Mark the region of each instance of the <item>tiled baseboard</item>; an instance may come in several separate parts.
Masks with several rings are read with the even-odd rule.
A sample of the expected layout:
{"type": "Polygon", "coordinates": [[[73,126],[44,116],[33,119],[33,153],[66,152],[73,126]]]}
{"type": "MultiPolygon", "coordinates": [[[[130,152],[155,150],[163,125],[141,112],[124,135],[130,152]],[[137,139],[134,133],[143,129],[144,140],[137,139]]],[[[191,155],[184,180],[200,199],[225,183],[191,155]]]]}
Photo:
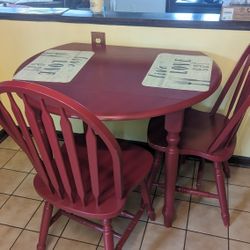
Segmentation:
{"type": "Polygon", "coordinates": [[[246,157],[234,155],[230,158],[229,162],[235,164],[240,165],[244,167],[249,167],[250,169],[250,157],[246,157]]]}
{"type": "MultiPolygon", "coordinates": [[[[230,158],[229,163],[240,165],[244,167],[249,167],[250,169],[250,157],[246,157],[234,155],[230,158]]],[[[2,142],[6,137],[7,139],[8,135],[3,129],[1,130],[0,131],[0,142],[2,142]]],[[[148,143],[142,142],[132,141],[130,142],[135,143],[144,147],[152,151],[152,149],[146,144],[148,143]]],[[[59,138],[63,140],[63,138],[62,133],[58,131],[57,133],[59,138]]]]}

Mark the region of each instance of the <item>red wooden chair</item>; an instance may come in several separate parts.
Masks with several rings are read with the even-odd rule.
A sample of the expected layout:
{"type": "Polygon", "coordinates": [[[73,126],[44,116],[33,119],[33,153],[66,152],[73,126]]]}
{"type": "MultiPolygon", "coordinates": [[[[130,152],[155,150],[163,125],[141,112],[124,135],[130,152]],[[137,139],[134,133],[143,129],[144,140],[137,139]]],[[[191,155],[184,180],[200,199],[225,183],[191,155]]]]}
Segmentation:
{"type": "Polygon", "coordinates": [[[55,222],[61,215],[65,215],[97,230],[103,232],[105,249],[114,249],[113,235],[120,239],[115,248],[120,250],[146,207],[150,218],[154,219],[155,215],[151,205],[145,179],[151,169],[153,158],[149,152],[142,148],[123,141],[119,144],[102,122],[79,103],[58,92],[42,86],[23,82],[11,81],[0,84],[0,94],[7,94],[13,112],[8,112],[3,103],[0,103],[0,123],[6,131],[27,154],[37,172],[34,181],[34,188],[45,201],[37,249],[41,250],[46,248],[46,242],[49,226],[55,222]],[[140,208],[135,215],[123,210],[129,193],[139,185],[141,189],[142,199],[140,208]],[[133,219],[122,236],[112,229],[111,219],[119,215],[133,219]],[[84,127],[84,134],[74,136],[69,118],[82,120],[84,127]],[[59,116],[63,139],[63,144],[59,143],[51,114],[59,116]],[[16,102],[16,93],[24,102],[25,116],[20,110],[16,102]],[[90,219],[101,219],[102,224],[93,223],[90,219]],[[59,210],[52,217],[53,207],[59,210]]]}
{"type": "MultiPolygon", "coordinates": [[[[196,156],[201,158],[197,176],[197,183],[196,188],[175,187],[177,191],[183,192],[206,197],[219,199],[223,221],[225,226],[230,225],[224,182],[223,170],[228,177],[230,174],[228,164],[228,160],[232,155],[234,151],[236,143],[236,133],[244,116],[245,112],[249,105],[250,77],[249,69],[250,65],[250,44],[244,52],[233,70],[227,82],[210,112],[204,112],[193,109],[186,110],[179,148],[179,152],[181,156],[185,156],[189,155],[196,156]],[[217,194],[201,191],[200,181],[205,160],[208,160],[214,163],[216,185],[217,187],[217,194]],[[229,90],[233,83],[237,83],[236,87],[230,102],[226,115],[222,115],[217,112],[220,106],[225,99],[229,90]]],[[[150,146],[156,150],[156,155],[150,182],[155,178],[157,167],[161,158],[167,147],[166,140],[167,135],[164,126],[164,117],[157,117],[150,120],[148,131],[148,142],[150,146]]]]}

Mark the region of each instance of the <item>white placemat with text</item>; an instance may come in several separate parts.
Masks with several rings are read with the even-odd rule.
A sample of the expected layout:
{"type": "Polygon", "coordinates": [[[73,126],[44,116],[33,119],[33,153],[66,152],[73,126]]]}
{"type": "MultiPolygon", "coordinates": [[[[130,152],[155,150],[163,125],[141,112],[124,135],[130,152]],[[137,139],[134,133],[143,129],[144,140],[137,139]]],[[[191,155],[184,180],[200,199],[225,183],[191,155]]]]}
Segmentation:
{"type": "Polygon", "coordinates": [[[60,50],[52,49],[44,52],[31,62],[27,65],[14,76],[14,79],[19,80],[31,81],[52,82],[69,83],[89,60],[95,53],[92,51],[82,51],[64,50],[60,50]]]}
{"type": "Polygon", "coordinates": [[[195,91],[207,91],[209,88],[211,77],[211,72],[213,63],[212,59],[206,56],[189,55],[175,54],[166,53],[162,53],[158,55],[144,79],[142,83],[144,86],[175,89],[195,91]]]}

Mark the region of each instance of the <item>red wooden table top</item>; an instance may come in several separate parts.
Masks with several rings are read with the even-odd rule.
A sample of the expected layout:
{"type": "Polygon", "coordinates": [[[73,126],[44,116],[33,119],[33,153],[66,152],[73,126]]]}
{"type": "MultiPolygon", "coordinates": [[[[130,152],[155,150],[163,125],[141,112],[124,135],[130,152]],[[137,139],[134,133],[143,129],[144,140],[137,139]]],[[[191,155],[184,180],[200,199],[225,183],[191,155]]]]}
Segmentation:
{"type": "MultiPolygon", "coordinates": [[[[143,48],[112,46],[108,46],[94,50],[95,54],[81,70],[70,83],[51,83],[45,82],[41,84],[57,90],[75,99],[97,115],[100,119],[107,120],[122,120],[146,118],[165,114],[177,111],[191,106],[203,100],[209,96],[216,90],[220,83],[221,79],[221,72],[218,66],[214,62],[213,64],[210,89],[205,92],[177,90],[161,88],[156,88],[143,86],[142,82],[153,62],[159,53],[173,53],[194,55],[204,55],[200,52],[160,49],[143,48]]],[[[56,47],[55,49],[84,50],[93,50],[92,44],[72,43],[56,47]]],[[[23,63],[19,69],[38,56],[38,54],[23,63]]]]}

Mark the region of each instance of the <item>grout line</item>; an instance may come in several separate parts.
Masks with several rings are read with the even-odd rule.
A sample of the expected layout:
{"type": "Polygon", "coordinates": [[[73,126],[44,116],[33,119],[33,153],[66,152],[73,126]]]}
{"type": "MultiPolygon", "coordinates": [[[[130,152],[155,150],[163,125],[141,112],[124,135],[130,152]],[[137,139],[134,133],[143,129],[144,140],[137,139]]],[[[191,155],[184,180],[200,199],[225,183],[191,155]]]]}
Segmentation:
{"type": "MultiPolygon", "coordinates": [[[[190,195],[189,200],[189,204],[187,216],[186,227],[185,234],[184,243],[183,250],[185,250],[186,246],[187,237],[188,229],[189,219],[191,207],[192,195],[190,195]]],[[[196,167],[196,162],[194,161],[193,173],[192,186],[193,187],[195,179],[196,167]]]]}
{"type": "Polygon", "coordinates": [[[237,184],[227,183],[231,186],[241,187],[250,188],[250,186],[245,186],[237,184]]]}
{"type": "Polygon", "coordinates": [[[31,173],[33,169],[32,167],[32,170],[26,171],[17,170],[4,167],[0,168],[2,169],[15,172],[19,173],[23,173],[27,174],[31,173]]]}
{"type": "Polygon", "coordinates": [[[196,233],[198,233],[204,235],[210,236],[222,239],[227,240],[228,239],[227,236],[223,237],[224,236],[214,235],[209,233],[205,233],[200,231],[196,231],[191,229],[186,230],[189,232],[196,233]]]}
{"type": "MultiPolygon", "coordinates": [[[[91,243],[78,240],[70,238],[58,236],[59,235],[48,234],[48,236],[54,237],[60,239],[60,238],[68,240],[77,242],[82,243],[88,244],[94,246],[95,246],[99,247],[95,244],[91,243]]],[[[34,230],[20,227],[7,224],[3,223],[0,223],[0,225],[9,227],[13,228],[20,229],[22,230],[20,234],[24,231],[27,231],[35,233],[39,233],[39,231],[34,230]]],[[[17,237],[18,239],[20,235],[18,235],[17,237]]],[[[13,247],[14,243],[13,245],[10,247],[13,247]]],[[[16,243],[16,240],[15,241],[16,243]]]]}
{"type": "Polygon", "coordinates": [[[250,248],[250,242],[248,242],[236,239],[228,239],[230,240],[242,243],[248,244],[250,248]]]}
{"type": "Polygon", "coordinates": [[[54,250],[56,246],[57,245],[60,238],[63,238],[62,235],[66,228],[69,223],[70,219],[68,219],[68,220],[65,224],[59,236],[58,235],[58,239],[57,239],[55,244],[53,248],[54,250]]]}
{"type": "Polygon", "coordinates": [[[229,211],[235,212],[234,211],[236,212],[243,213],[250,213],[250,211],[237,209],[230,209],[229,207],[229,211]]]}
{"type": "Polygon", "coordinates": [[[142,237],[141,242],[139,248],[139,250],[141,250],[144,239],[146,233],[147,225],[148,227],[148,222],[145,222],[145,227],[144,228],[142,237]]]}
{"type": "MultiPolygon", "coordinates": [[[[28,175],[28,173],[26,173],[26,176],[24,178],[17,186],[12,192],[13,193],[9,194],[9,196],[2,206],[1,207],[0,209],[4,208],[3,207],[7,202],[8,201],[9,201],[12,196],[15,196],[14,193],[20,186],[27,177],[28,175]]],[[[20,198],[25,198],[28,199],[26,197],[22,197],[20,198]]]]}
{"type": "MultiPolygon", "coordinates": [[[[1,209],[6,203],[10,198],[11,195],[7,194],[4,194],[5,195],[9,196],[8,197],[3,203],[0,207],[0,211],[1,209]]],[[[4,193],[0,193],[1,194],[2,194],[4,193]]]]}
{"type": "MultiPolygon", "coordinates": [[[[218,205],[210,204],[201,202],[193,201],[192,201],[190,202],[195,204],[207,206],[218,208],[220,208],[220,206],[218,205]]],[[[234,211],[239,212],[250,213],[250,211],[246,210],[239,209],[229,208],[229,211],[234,211]]]]}
{"type": "MultiPolygon", "coordinates": [[[[10,249],[12,248],[20,237],[23,232],[24,232],[26,227],[34,216],[35,214],[38,210],[41,204],[39,205],[38,205],[37,209],[36,209],[30,218],[22,229],[21,232],[15,240],[12,245],[10,249]]],[[[42,204],[42,201],[41,202],[42,204]]]]}
{"type": "Polygon", "coordinates": [[[23,228],[19,228],[22,230],[20,232],[12,244],[10,248],[11,250],[12,248],[16,242],[17,240],[21,235],[24,229],[23,228]]]}
{"type": "MultiPolygon", "coordinates": [[[[149,217],[147,215],[147,219],[148,220],[144,221],[145,225],[143,232],[142,239],[141,237],[141,242],[139,248],[139,250],[143,247],[142,246],[146,232],[147,227],[150,222],[150,224],[154,224],[154,223],[149,221],[149,217]]],[[[157,186],[154,191],[153,197],[152,200],[152,206],[153,204],[153,203],[155,199],[156,196],[155,195],[157,191],[157,186]]],[[[159,176],[158,180],[160,178],[159,176]]]]}
{"type": "Polygon", "coordinates": [[[6,165],[7,164],[16,156],[19,151],[13,150],[14,151],[17,153],[13,154],[13,156],[8,159],[1,167],[2,170],[6,165]]]}
{"type": "MultiPolygon", "coordinates": [[[[101,241],[103,237],[103,234],[101,234],[101,236],[97,244],[97,248],[96,249],[99,247],[103,247],[101,246],[100,245],[101,241]]],[[[113,238],[114,238],[114,237],[113,236],[113,238]]]]}
{"type": "MultiPolygon", "coordinates": [[[[139,250],[141,250],[143,243],[147,228],[148,224],[151,223],[153,224],[155,222],[150,222],[148,217],[147,220],[145,222],[145,226],[142,237],[141,242],[139,248],[139,250]]],[[[162,165],[159,169],[157,177],[157,182],[159,182],[164,168],[164,162],[163,160],[162,165]]],[[[157,196],[157,193],[158,187],[155,187],[154,191],[152,195],[153,196],[152,201],[152,206],[157,196]]],[[[149,191],[150,193],[150,190],[149,191]]]]}
{"type": "MultiPolygon", "coordinates": [[[[97,244],[97,249],[99,246],[102,247],[100,244],[103,238],[103,233],[101,233],[100,238],[97,244]]],[[[113,235],[113,241],[115,245],[114,237],[113,235]]],[[[112,228],[113,230],[113,225],[112,228]]],[[[101,221],[101,223],[102,223],[102,222],[101,221]]]]}
{"type": "Polygon", "coordinates": [[[19,149],[3,148],[2,149],[0,145],[0,152],[1,150],[12,151],[19,152],[19,149]]]}
{"type": "Polygon", "coordinates": [[[13,225],[8,224],[1,222],[0,221],[0,225],[5,226],[6,226],[18,229],[23,229],[23,227],[21,227],[13,225]]]}
{"type": "Polygon", "coordinates": [[[63,239],[76,242],[81,243],[87,244],[92,246],[96,246],[98,249],[99,246],[95,244],[89,242],[85,242],[80,240],[73,239],[65,237],[60,237],[48,234],[48,235],[53,236],[58,238],[58,239],[53,248],[54,250],[55,248],[58,243],[59,239],[63,239]]]}
{"type": "MultiPolygon", "coordinates": [[[[17,190],[27,178],[29,174],[27,172],[26,175],[23,179],[19,184],[18,186],[17,184],[17,186],[13,191],[11,194],[12,195],[14,195],[14,192],[17,191],[17,190]]],[[[25,198],[27,197],[22,197],[25,198]]]]}
{"type": "Polygon", "coordinates": [[[26,228],[31,220],[32,220],[39,209],[42,205],[43,203],[43,201],[40,201],[40,203],[37,208],[32,215],[24,227],[25,230],[26,228]]]}
{"type": "MultiPolygon", "coordinates": [[[[41,199],[37,199],[28,197],[15,194],[12,194],[0,193],[1,194],[9,196],[17,197],[18,198],[22,198],[35,201],[39,201],[39,202],[43,200],[41,199]]],[[[1,205],[0,209],[2,207],[1,205]]]]}

